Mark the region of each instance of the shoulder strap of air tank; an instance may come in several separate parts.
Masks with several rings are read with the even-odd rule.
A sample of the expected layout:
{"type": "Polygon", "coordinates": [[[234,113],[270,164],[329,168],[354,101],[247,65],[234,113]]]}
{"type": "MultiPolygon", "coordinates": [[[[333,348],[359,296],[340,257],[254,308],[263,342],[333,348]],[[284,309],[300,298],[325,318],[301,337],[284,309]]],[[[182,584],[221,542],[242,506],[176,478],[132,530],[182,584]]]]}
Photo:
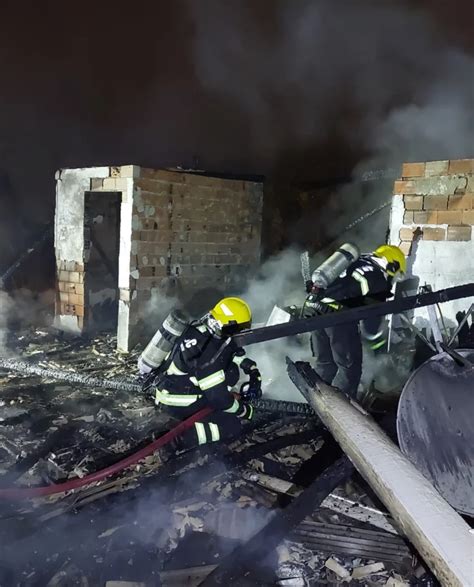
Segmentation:
{"type": "Polygon", "coordinates": [[[163,373],[167,373],[166,372],[173,361],[180,346],[180,345],[185,338],[190,328],[196,324],[194,322],[190,322],[185,328],[181,335],[177,339],[167,358],[163,362],[159,367],[159,371],[163,373]]]}

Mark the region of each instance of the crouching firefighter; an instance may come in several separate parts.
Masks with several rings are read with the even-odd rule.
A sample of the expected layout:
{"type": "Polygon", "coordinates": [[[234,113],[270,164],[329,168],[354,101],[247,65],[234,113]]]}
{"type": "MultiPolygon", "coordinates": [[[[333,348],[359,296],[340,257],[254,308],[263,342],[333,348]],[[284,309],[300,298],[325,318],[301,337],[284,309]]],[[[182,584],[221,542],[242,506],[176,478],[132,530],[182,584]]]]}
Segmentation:
{"type": "MultiPolygon", "coordinates": [[[[302,312],[303,317],[311,317],[341,310],[384,301],[391,297],[394,282],[402,280],[406,270],[406,259],[400,248],[390,245],[382,245],[372,253],[359,256],[359,252],[354,245],[344,244],[312,274],[312,279],[306,285],[307,296],[302,312]]],[[[325,382],[338,388],[350,397],[356,397],[362,373],[362,337],[366,341],[370,349],[376,354],[384,351],[387,343],[383,318],[376,317],[363,321],[360,329],[357,321],[315,331],[311,335],[312,354],[315,358],[315,370],[325,382]]]]}
{"type": "Polygon", "coordinates": [[[251,419],[255,411],[249,401],[261,397],[261,376],[255,362],[245,356],[245,352],[233,342],[231,336],[251,326],[251,310],[244,300],[233,297],[223,299],[199,321],[188,324],[176,313],[172,313],[165,321],[140,358],[139,367],[142,374],[149,370],[155,394],[155,403],[174,417],[180,420],[187,418],[204,407],[213,407],[213,413],[182,435],[176,448],[183,449],[221,440],[229,440],[239,436],[243,421],[251,419]],[[161,347],[161,354],[174,336],[173,344],[161,365],[154,367],[158,361],[156,351],[161,347]],[[242,385],[239,394],[232,391],[240,379],[239,368],[249,377],[242,385]],[[151,354],[145,351],[154,345],[151,354]],[[151,361],[146,358],[154,355],[151,361]]]}

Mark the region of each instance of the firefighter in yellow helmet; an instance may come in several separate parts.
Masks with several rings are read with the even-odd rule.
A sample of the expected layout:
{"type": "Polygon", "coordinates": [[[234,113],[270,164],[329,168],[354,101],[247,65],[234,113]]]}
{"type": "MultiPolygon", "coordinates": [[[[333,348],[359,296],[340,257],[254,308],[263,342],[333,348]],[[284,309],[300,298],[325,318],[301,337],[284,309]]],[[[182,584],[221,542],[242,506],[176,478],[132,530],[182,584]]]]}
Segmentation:
{"type": "MultiPolygon", "coordinates": [[[[345,272],[341,275],[324,290],[314,288],[311,281],[307,286],[308,295],[303,310],[303,317],[309,317],[386,300],[392,296],[393,283],[404,278],[407,268],[406,257],[398,246],[382,245],[370,254],[362,255],[349,266],[345,272]]],[[[314,331],[311,336],[312,353],[315,358],[315,369],[324,381],[340,389],[349,396],[355,399],[362,372],[362,336],[375,354],[383,351],[387,344],[382,318],[376,317],[362,323],[361,328],[357,322],[314,331]]]]}
{"type": "Polygon", "coordinates": [[[249,401],[261,397],[261,376],[255,362],[245,356],[245,352],[232,341],[231,336],[250,327],[252,318],[250,308],[244,300],[234,297],[228,297],[221,300],[200,320],[189,325],[178,339],[163,366],[162,373],[155,382],[155,403],[179,419],[184,419],[206,406],[211,406],[215,410],[206,420],[196,423],[193,428],[182,436],[180,447],[185,448],[235,437],[240,433],[242,420],[251,420],[254,410],[249,401]],[[232,392],[240,377],[239,368],[248,376],[248,380],[242,385],[238,394],[232,392]]]}

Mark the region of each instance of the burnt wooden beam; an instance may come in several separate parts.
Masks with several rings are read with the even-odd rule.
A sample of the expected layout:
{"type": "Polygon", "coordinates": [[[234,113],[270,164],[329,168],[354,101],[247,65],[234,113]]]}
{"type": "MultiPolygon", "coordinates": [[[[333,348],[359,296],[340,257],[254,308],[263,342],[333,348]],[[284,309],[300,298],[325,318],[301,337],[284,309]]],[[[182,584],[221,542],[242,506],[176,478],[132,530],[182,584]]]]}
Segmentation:
{"type": "Polygon", "coordinates": [[[392,301],[349,309],[311,318],[301,319],[271,326],[258,328],[243,332],[234,336],[233,339],[238,345],[243,346],[309,332],[350,322],[357,322],[371,317],[397,314],[414,309],[463,298],[474,296],[474,282],[434,292],[420,294],[406,297],[392,301]]]}
{"type": "Polygon", "coordinates": [[[305,490],[285,508],[277,512],[267,525],[249,540],[237,548],[221,562],[219,566],[209,575],[201,585],[207,587],[219,585],[233,585],[258,584],[262,564],[265,559],[296,526],[308,515],[314,511],[335,488],[349,478],[354,470],[350,462],[346,457],[342,457],[328,468],[305,490]],[[250,582],[257,579],[257,583],[250,582]]]}
{"type": "Polygon", "coordinates": [[[332,434],[357,469],[390,512],[397,525],[418,551],[442,584],[452,587],[463,587],[470,584],[472,577],[473,554],[470,527],[442,497],[430,483],[401,452],[370,416],[356,402],[349,400],[338,390],[324,383],[307,362],[294,363],[287,358],[289,377],[312,406],[316,414],[332,434]]]}

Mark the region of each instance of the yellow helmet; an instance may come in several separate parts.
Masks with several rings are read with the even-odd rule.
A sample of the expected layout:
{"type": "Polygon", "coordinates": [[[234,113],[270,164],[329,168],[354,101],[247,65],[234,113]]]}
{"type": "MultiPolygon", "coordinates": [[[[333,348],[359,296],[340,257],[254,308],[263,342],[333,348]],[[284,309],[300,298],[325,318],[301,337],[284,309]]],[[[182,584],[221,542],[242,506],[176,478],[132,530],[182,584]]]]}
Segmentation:
{"type": "Polygon", "coordinates": [[[374,250],[374,255],[380,258],[384,258],[387,262],[387,266],[386,270],[389,275],[394,276],[400,273],[405,274],[407,269],[407,263],[405,255],[399,247],[392,245],[383,245],[374,250]]]}
{"type": "Polygon", "coordinates": [[[209,326],[218,334],[230,335],[250,327],[252,318],[251,310],[247,303],[242,299],[235,297],[229,297],[221,299],[210,312],[210,317],[209,326]]]}

